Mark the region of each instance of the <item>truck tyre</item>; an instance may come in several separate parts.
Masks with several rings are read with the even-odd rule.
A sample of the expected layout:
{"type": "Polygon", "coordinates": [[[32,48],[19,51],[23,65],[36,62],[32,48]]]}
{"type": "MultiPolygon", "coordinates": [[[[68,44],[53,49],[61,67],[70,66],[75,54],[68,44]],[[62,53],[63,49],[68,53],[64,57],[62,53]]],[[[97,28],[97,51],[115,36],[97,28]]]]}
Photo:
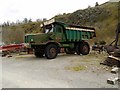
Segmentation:
{"type": "Polygon", "coordinates": [[[76,50],[77,54],[80,55],[80,54],[85,55],[89,54],[90,50],[90,47],[88,43],[86,42],[81,42],[81,43],[77,45],[76,50]]]}
{"type": "Polygon", "coordinates": [[[45,49],[45,55],[47,59],[52,59],[56,58],[57,54],[58,54],[58,50],[56,45],[52,44],[48,45],[45,49]]]}
{"type": "Polygon", "coordinates": [[[37,51],[36,52],[35,50],[34,55],[37,57],[43,57],[43,54],[45,54],[37,51]]]}
{"type": "Polygon", "coordinates": [[[65,48],[66,55],[67,54],[74,54],[75,52],[75,50],[69,48],[65,48]]]}

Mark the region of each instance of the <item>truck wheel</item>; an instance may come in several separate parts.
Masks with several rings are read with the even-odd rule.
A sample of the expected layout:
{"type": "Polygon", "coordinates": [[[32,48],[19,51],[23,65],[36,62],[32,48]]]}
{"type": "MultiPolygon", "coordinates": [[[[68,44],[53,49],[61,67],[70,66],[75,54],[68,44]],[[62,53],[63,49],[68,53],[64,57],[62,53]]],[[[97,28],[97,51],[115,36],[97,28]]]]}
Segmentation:
{"type": "Polygon", "coordinates": [[[35,50],[34,55],[37,57],[43,57],[43,54],[45,54],[37,51],[36,52],[35,50]]]}
{"type": "Polygon", "coordinates": [[[87,42],[83,42],[79,44],[78,44],[76,48],[76,51],[78,55],[83,54],[81,55],[85,55],[89,54],[90,50],[89,44],[87,42]]]}
{"type": "Polygon", "coordinates": [[[45,55],[47,59],[52,59],[56,58],[57,54],[58,54],[58,50],[56,45],[52,44],[48,45],[45,49],[45,55]]]}
{"type": "Polygon", "coordinates": [[[74,54],[75,52],[75,50],[69,48],[65,48],[66,55],[67,54],[74,54]]]}

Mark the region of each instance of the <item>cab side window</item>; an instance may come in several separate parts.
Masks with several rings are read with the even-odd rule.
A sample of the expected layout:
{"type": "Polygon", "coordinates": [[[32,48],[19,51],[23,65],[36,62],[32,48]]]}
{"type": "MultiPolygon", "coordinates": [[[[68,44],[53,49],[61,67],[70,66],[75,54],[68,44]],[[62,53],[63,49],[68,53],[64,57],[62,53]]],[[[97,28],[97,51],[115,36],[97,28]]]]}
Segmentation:
{"type": "Polygon", "coordinates": [[[50,24],[51,25],[47,25],[45,28],[45,32],[44,30],[45,33],[50,33],[54,31],[54,25],[50,24]]]}

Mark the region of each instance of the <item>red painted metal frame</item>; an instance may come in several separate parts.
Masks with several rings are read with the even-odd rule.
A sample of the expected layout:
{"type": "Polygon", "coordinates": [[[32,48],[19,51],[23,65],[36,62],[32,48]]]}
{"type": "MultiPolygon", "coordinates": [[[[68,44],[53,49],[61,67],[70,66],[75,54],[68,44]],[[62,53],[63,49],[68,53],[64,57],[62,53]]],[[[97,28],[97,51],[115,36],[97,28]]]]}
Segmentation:
{"type": "Polygon", "coordinates": [[[8,45],[2,46],[1,45],[0,50],[4,51],[9,50],[7,51],[18,50],[24,48],[24,44],[10,44],[12,45],[8,45]]]}

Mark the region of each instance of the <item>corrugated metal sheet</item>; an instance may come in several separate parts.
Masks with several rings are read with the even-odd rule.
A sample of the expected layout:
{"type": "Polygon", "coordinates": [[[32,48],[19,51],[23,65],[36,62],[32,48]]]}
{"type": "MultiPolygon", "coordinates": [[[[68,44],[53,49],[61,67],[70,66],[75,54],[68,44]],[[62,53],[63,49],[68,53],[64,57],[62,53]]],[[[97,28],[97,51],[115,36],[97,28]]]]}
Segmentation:
{"type": "Polygon", "coordinates": [[[74,41],[86,40],[90,39],[91,36],[92,38],[94,33],[92,32],[85,31],[73,30],[66,29],[66,31],[67,41],[72,42],[72,41],[76,42],[74,41]]]}

